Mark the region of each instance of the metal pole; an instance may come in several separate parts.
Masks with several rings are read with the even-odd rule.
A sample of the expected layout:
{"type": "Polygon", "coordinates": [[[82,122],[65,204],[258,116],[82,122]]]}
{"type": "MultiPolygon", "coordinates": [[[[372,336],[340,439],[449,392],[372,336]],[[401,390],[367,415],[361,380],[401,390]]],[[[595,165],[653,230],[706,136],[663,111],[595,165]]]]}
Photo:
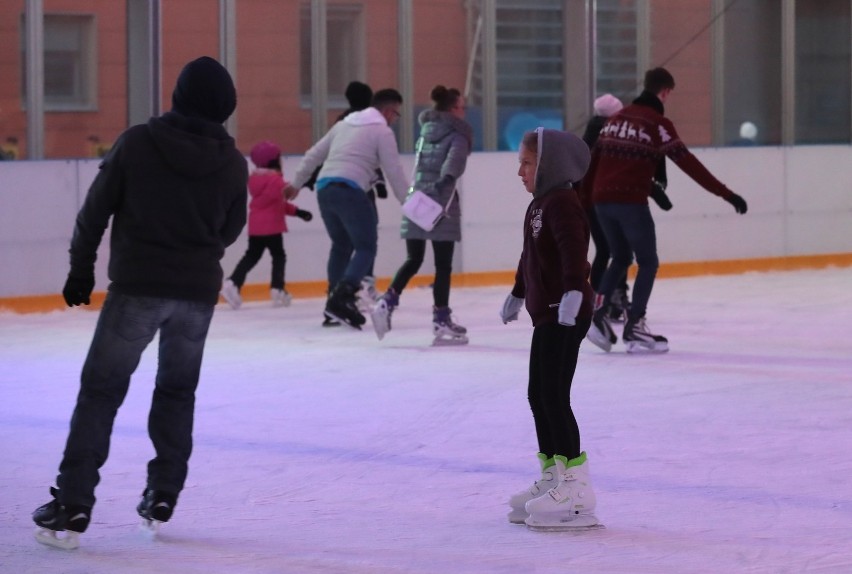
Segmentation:
{"type": "Polygon", "coordinates": [[[482,35],[482,105],[483,127],[483,149],[487,151],[497,149],[498,136],[497,131],[497,61],[496,38],[496,0],[482,0],[482,16],[483,20],[482,35]]]}
{"type": "Polygon", "coordinates": [[[36,160],[44,158],[44,42],[43,4],[42,0],[27,0],[25,7],[26,40],[25,45],[27,130],[27,159],[36,160]]]}
{"type": "Polygon", "coordinates": [[[317,141],[323,137],[328,129],[327,106],[328,95],[327,90],[327,27],[326,23],[327,13],[326,0],[311,0],[311,66],[312,73],[311,84],[312,92],[311,97],[313,141],[317,141]]]}
{"type": "MultiPolygon", "coordinates": [[[[236,0],[219,0],[219,55],[220,61],[229,72],[236,85],[237,79],[236,24],[236,0]]],[[[225,123],[225,127],[232,137],[237,138],[237,109],[225,123]]]]}
{"type": "Polygon", "coordinates": [[[401,152],[412,152],[414,148],[414,110],[413,101],[414,97],[413,76],[413,0],[398,0],[398,48],[400,93],[402,93],[404,102],[401,111],[399,130],[399,146],[401,152]]]}

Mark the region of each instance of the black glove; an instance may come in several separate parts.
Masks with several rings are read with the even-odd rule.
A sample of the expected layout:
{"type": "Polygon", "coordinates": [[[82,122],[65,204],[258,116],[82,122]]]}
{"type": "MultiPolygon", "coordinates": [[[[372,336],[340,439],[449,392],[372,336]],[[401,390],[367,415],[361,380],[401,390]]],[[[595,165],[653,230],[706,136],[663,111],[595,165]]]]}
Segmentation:
{"type": "Polygon", "coordinates": [[[384,182],[377,182],[373,187],[374,192],[378,198],[383,199],[387,198],[388,196],[387,188],[384,182]]]}
{"type": "Polygon", "coordinates": [[[673,206],[669,198],[665,192],[666,188],[665,184],[655,179],[652,182],[652,187],[650,197],[656,202],[659,207],[665,211],[671,210],[673,206]]]}
{"type": "Polygon", "coordinates": [[[76,276],[69,274],[62,292],[66,304],[70,307],[90,304],[90,296],[93,290],[95,283],[94,275],[76,276]]]}
{"type": "Polygon", "coordinates": [[[308,211],[300,209],[297,209],[295,213],[296,216],[307,222],[311,221],[313,217],[312,213],[308,211]]]}
{"type": "Polygon", "coordinates": [[[732,205],[733,205],[735,209],[738,214],[745,214],[748,208],[747,203],[744,198],[739,195],[733,192],[730,197],[724,199],[732,205]]]}

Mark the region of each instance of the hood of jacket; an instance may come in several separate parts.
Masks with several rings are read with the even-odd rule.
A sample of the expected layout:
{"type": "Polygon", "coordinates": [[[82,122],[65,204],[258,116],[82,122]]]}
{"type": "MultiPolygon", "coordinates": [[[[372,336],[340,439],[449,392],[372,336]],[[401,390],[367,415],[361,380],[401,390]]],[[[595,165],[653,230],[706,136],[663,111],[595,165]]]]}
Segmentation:
{"type": "Polygon", "coordinates": [[[370,107],[363,110],[353,112],[346,115],[342,121],[350,125],[359,126],[379,124],[387,126],[387,121],[378,109],[370,107]]]}
{"type": "Polygon", "coordinates": [[[147,129],[157,148],[172,169],[183,176],[194,179],[206,177],[231,164],[240,154],[236,153],[235,142],[222,125],[214,122],[173,112],[168,112],[159,117],[150,118],[147,129]]]}
{"type": "Polygon", "coordinates": [[[468,122],[455,116],[449,112],[430,109],[426,109],[421,112],[418,117],[418,121],[421,127],[421,135],[427,143],[435,143],[443,139],[453,132],[458,133],[467,139],[471,150],[473,143],[473,132],[472,128],[468,122]]]}
{"type": "Polygon", "coordinates": [[[568,188],[583,178],[590,164],[590,152],[588,147],[582,139],[569,132],[539,127],[536,131],[538,135],[538,160],[535,181],[534,197],[541,197],[553,189],[568,188]]]}

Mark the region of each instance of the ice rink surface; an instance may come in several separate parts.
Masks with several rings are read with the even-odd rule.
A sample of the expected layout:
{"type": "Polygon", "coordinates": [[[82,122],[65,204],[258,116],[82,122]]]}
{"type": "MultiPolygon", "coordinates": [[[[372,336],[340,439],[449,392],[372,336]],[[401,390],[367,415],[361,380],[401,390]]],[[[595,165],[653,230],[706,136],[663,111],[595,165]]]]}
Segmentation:
{"type": "Polygon", "coordinates": [[[574,383],[573,400],[598,497],[597,514],[607,529],[580,534],[538,533],[506,522],[507,498],[538,477],[535,436],[526,397],[527,357],[532,330],[529,318],[503,326],[496,313],[509,289],[502,287],[455,289],[450,297],[457,321],[469,328],[471,343],[467,347],[431,348],[431,297],[427,288],[406,291],[393,318],[394,329],[380,343],[371,330],[321,329],[321,299],[296,299],[290,308],[273,309],[267,302],[248,303],[238,312],[220,304],[212,323],[197,401],[195,444],[188,482],[172,519],[154,541],[140,533],[135,508],[152,451],[146,432],[146,418],[156,365],[155,345],[147,349],[116,422],[110,458],[103,469],[93,520],[76,551],[57,550],[35,543],[30,512],[48,500],[63,447],[82,365],[98,313],[79,309],[41,314],[0,314],[0,571],[6,573],[427,573],[835,573],[852,571],[852,268],[817,270],[658,280],[649,307],[649,327],[671,340],[668,355],[628,356],[620,343],[609,355],[584,342],[574,383]]]}

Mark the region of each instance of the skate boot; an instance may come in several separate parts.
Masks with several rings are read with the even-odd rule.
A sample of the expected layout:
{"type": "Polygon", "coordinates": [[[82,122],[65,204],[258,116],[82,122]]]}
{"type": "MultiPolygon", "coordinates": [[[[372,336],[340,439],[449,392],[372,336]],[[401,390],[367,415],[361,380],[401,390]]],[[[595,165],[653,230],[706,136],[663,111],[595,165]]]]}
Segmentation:
{"type": "Polygon", "coordinates": [[[356,329],[360,330],[366,320],[359,310],[356,303],[356,297],[357,287],[342,280],[332,292],[327,301],[325,310],[325,314],[356,329]]]}
{"type": "Polygon", "coordinates": [[[626,290],[618,288],[614,290],[610,298],[609,313],[609,320],[613,323],[622,323],[626,320],[630,307],[630,302],[626,290]]]}
{"type": "Polygon", "coordinates": [[[557,484],[556,475],[556,467],[553,459],[548,457],[542,453],[537,454],[540,463],[542,475],[540,479],[534,482],[529,488],[514,495],[510,498],[509,503],[511,510],[508,516],[509,522],[515,524],[523,524],[525,520],[529,515],[526,511],[525,506],[528,501],[543,495],[551,488],[557,484]]]}
{"type": "Polygon", "coordinates": [[[240,289],[231,279],[227,279],[224,283],[221,292],[222,296],[231,307],[232,309],[236,310],[240,308],[242,301],[240,293],[240,289]]]}
{"type": "Polygon", "coordinates": [[[358,292],[358,298],[359,308],[364,311],[368,311],[374,307],[379,300],[380,296],[375,286],[375,277],[371,276],[365,276],[361,282],[361,288],[358,292]]]}
{"type": "Polygon", "coordinates": [[[602,304],[603,297],[600,295],[596,295],[596,308],[592,318],[592,323],[586,336],[588,340],[606,352],[610,351],[613,344],[617,343],[617,338],[607,318],[607,307],[602,304]]]}
{"type": "Polygon", "coordinates": [[[433,307],[433,333],[435,337],[433,341],[433,346],[445,346],[464,345],[468,343],[467,332],[466,328],[454,323],[451,316],[452,310],[448,307],[433,307]]]}
{"type": "Polygon", "coordinates": [[[557,484],[541,496],[527,502],[525,508],[529,515],[525,521],[529,529],[547,531],[573,531],[603,528],[594,513],[596,505],[596,497],[589,479],[589,470],[586,453],[582,452],[577,458],[569,460],[560,454],[554,457],[557,484]]]}
{"type": "Polygon", "coordinates": [[[342,325],[342,323],[336,319],[324,312],[323,317],[322,327],[338,327],[342,325]]]}
{"type": "Polygon", "coordinates": [[[660,335],[656,335],[651,333],[648,328],[644,316],[637,319],[629,318],[624,328],[623,335],[623,340],[627,348],[627,353],[663,353],[669,351],[667,338],[660,335]]]}
{"type": "Polygon", "coordinates": [[[166,522],[171,518],[177,499],[176,495],[146,488],[142,493],[142,497],[137,507],[137,512],[143,520],[143,528],[153,533],[157,532],[160,524],[166,522]]]}
{"type": "Polygon", "coordinates": [[[273,307],[286,307],[290,306],[292,300],[292,296],[285,290],[272,288],[270,294],[273,307]]]}
{"type": "Polygon", "coordinates": [[[399,302],[399,296],[393,288],[389,288],[387,292],[378,299],[370,314],[374,329],[379,340],[382,340],[385,334],[391,330],[391,316],[395,308],[399,302]]]}
{"type": "Polygon", "coordinates": [[[35,523],[39,528],[35,535],[37,541],[43,544],[69,550],[79,547],[79,534],[85,532],[90,522],[91,516],[91,507],[79,505],[65,506],[58,501],[59,490],[51,486],[50,491],[53,500],[36,509],[32,516],[35,523]],[[63,537],[58,537],[57,532],[67,532],[63,537]]]}

